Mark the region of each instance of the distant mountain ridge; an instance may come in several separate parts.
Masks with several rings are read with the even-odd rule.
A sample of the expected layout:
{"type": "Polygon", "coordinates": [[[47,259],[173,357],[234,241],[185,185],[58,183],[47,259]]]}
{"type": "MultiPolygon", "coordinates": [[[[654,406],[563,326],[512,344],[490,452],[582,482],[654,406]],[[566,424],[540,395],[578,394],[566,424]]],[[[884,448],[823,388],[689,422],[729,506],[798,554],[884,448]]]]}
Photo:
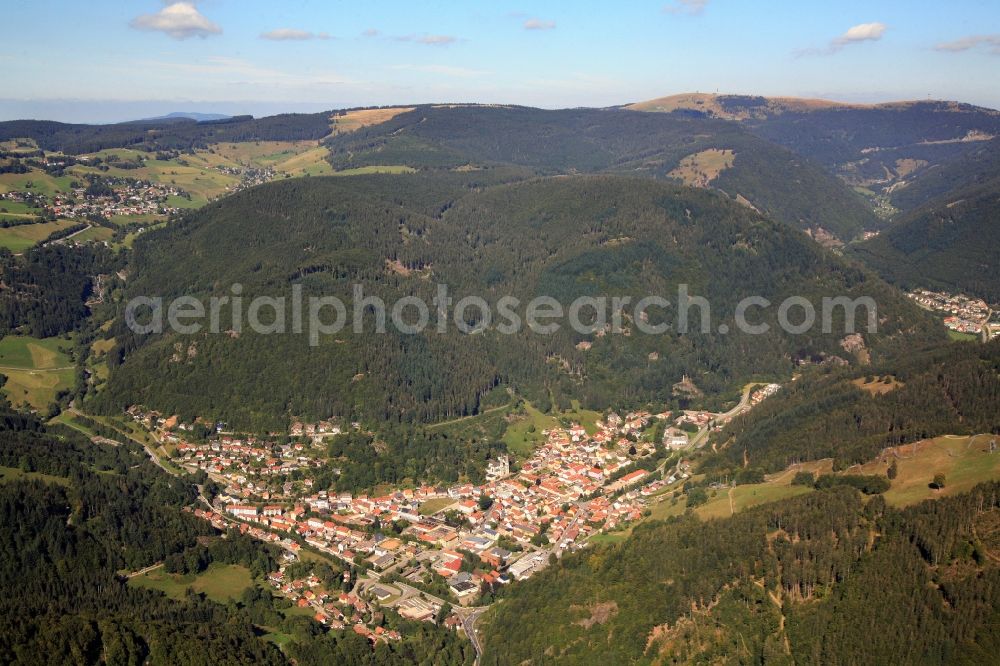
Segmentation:
{"type": "Polygon", "coordinates": [[[159,116],[140,119],[140,122],[165,120],[180,119],[187,119],[199,122],[228,119],[234,117],[230,115],[218,113],[207,113],[178,111],[159,116]]]}
{"type": "Polygon", "coordinates": [[[751,118],[763,118],[787,112],[805,112],[834,109],[869,110],[898,110],[920,105],[932,105],[955,112],[973,112],[1000,115],[1000,111],[959,102],[944,100],[906,100],[878,103],[855,103],[816,98],[708,93],[682,93],[629,104],[625,107],[632,110],[668,112],[677,111],[699,111],[716,118],[732,120],[745,120],[751,118]]]}
{"type": "MultiPolygon", "coordinates": [[[[896,190],[918,183],[938,166],[972,153],[1000,135],[1000,111],[954,101],[906,101],[875,104],[855,104],[812,99],[695,93],[670,96],[629,105],[628,109],[726,120],[737,123],[755,135],[778,144],[821,165],[851,186],[868,193],[871,198],[892,197],[896,190]]],[[[902,198],[899,203],[906,206],[908,199],[902,198]]]]}

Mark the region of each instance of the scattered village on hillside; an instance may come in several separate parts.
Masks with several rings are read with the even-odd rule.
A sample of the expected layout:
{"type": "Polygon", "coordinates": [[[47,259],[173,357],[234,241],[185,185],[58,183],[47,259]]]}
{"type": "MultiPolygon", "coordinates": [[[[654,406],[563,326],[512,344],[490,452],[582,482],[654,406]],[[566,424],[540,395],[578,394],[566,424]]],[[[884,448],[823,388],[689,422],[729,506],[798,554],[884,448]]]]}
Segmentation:
{"type": "Polygon", "coordinates": [[[962,294],[952,294],[945,292],[937,292],[925,289],[917,289],[907,295],[925,309],[946,314],[944,321],[946,327],[953,331],[976,335],[983,334],[985,326],[989,338],[996,337],[1000,332],[1000,327],[989,326],[989,322],[993,312],[991,308],[984,300],[970,297],[962,294]]]}
{"type": "MultiPolygon", "coordinates": [[[[366,621],[375,605],[390,607],[407,619],[437,621],[445,603],[467,608],[498,587],[530,577],[566,552],[582,548],[594,534],[620,530],[641,519],[657,497],[690,476],[683,450],[704,443],[707,432],[773,394],[779,385],[758,386],[735,410],[723,415],[703,411],[609,414],[589,430],[578,424],[543,431],[544,442],[521,462],[501,454],[486,466],[484,483],[400,488],[375,496],[317,487],[313,475],[325,463],[326,440],[362,427],[357,423],[341,426],[331,420],[313,424],[293,423],[282,444],[253,436],[226,433],[224,424],[215,424],[207,438],[193,436],[194,427],[135,406],[129,416],[175,452],[171,461],[190,471],[203,471],[222,488],[212,502],[193,511],[220,529],[236,529],[286,550],[286,561],[270,580],[272,587],[331,627],[353,629],[373,641],[397,638],[366,621]],[[340,586],[322,585],[313,577],[288,578],[285,573],[306,546],[340,562],[344,569],[340,586]]],[[[460,620],[452,616],[449,626],[459,626],[460,620]]]]}

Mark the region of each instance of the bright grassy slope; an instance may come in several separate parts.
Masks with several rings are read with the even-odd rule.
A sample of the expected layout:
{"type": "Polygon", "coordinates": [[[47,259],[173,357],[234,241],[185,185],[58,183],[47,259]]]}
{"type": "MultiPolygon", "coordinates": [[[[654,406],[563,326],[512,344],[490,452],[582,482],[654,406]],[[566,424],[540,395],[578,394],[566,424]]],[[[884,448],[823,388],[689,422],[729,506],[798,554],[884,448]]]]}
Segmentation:
{"type": "Polygon", "coordinates": [[[21,225],[4,228],[0,228],[0,247],[5,247],[15,253],[20,253],[40,242],[56,231],[72,226],[77,223],[71,220],[62,219],[51,222],[21,225]]]}
{"type": "Polygon", "coordinates": [[[562,427],[561,420],[581,424],[587,432],[593,434],[596,430],[596,422],[601,416],[598,412],[582,409],[578,403],[574,402],[571,410],[555,415],[544,414],[525,400],[524,407],[524,414],[512,421],[504,433],[503,440],[509,450],[521,458],[530,456],[534,449],[545,441],[544,430],[562,427]]]}
{"type": "Polygon", "coordinates": [[[25,472],[18,468],[6,467],[0,467],[0,484],[23,480],[28,481],[41,481],[41,482],[67,486],[71,483],[67,478],[35,472],[25,472]]]}
{"type": "Polygon", "coordinates": [[[244,590],[254,584],[249,571],[245,566],[212,563],[205,571],[197,575],[186,575],[168,574],[160,568],[129,580],[130,584],[164,592],[168,597],[176,599],[183,598],[188,588],[204,594],[209,598],[220,603],[225,603],[231,599],[238,599],[244,590]]]}
{"type": "Polygon", "coordinates": [[[44,409],[53,402],[58,392],[72,386],[75,372],[71,360],[66,352],[70,342],[56,338],[40,339],[27,336],[6,336],[0,342],[0,373],[7,377],[2,390],[13,405],[25,405],[35,409],[44,409]]]}
{"type": "MultiPolygon", "coordinates": [[[[1000,440],[997,452],[989,453],[989,445],[993,435],[982,434],[974,436],[945,436],[891,449],[877,460],[845,470],[843,474],[885,475],[892,461],[896,460],[898,473],[884,497],[889,504],[896,506],[908,506],[922,501],[965,492],[982,482],[1000,479],[1000,440]],[[931,482],[937,473],[945,474],[946,482],[944,489],[931,488],[931,482]]],[[[703,519],[727,517],[750,507],[780,500],[811,492],[811,487],[790,485],[796,472],[808,471],[818,475],[831,473],[832,463],[828,459],[801,464],[767,477],[764,483],[743,485],[715,491],[707,503],[694,509],[694,513],[703,519]]],[[[687,508],[682,494],[675,504],[671,502],[672,491],[658,495],[661,500],[650,506],[650,519],[662,519],[683,514],[687,508]]],[[[625,536],[627,531],[603,535],[602,539],[617,540],[625,536]]]]}
{"type": "Polygon", "coordinates": [[[849,473],[884,474],[893,458],[897,464],[898,474],[891,487],[885,494],[886,501],[892,505],[903,506],[917,503],[924,500],[966,492],[979,483],[1000,478],[1000,450],[989,454],[989,442],[997,436],[984,434],[973,436],[945,436],[896,448],[879,460],[848,470],[849,473]],[[943,473],[946,478],[945,488],[939,490],[932,488],[930,484],[937,473],[943,473]]]}

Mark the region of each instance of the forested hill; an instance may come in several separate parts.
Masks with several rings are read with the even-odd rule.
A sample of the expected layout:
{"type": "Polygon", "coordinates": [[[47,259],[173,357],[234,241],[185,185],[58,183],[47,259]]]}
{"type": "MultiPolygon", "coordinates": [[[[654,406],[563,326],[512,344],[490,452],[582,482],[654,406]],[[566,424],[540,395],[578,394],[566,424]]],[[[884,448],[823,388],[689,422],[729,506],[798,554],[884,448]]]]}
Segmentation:
{"type": "Polygon", "coordinates": [[[997,526],[1000,519],[1000,484],[981,485],[967,494],[931,501],[903,510],[888,507],[880,495],[864,503],[859,492],[843,486],[752,509],[723,520],[702,522],[693,516],[641,524],[622,545],[589,548],[564,558],[515,589],[483,619],[486,665],[562,663],[569,664],[775,663],[874,664],[992,663],[1000,647],[995,629],[1000,617],[1000,576],[997,526]]]}
{"type": "Polygon", "coordinates": [[[168,476],[149,461],[144,452],[126,447],[96,446],[74,430],[46,427],[31,416],[13,413],[6,404],[0,405],[0,466],[4,467],[0,493],[0,566],[3,574],[0,578],[0,661],[7,663],[199,663],[284,663],[279,651],[257,638],[247,618],[194,595],[183,602],[173,602],[156,593],[128,586],[116,573],[120,570],[136,570],[155,563],[213,533],[211,526],[180,509],[194,500],[194,488],[168,476]]]}
{"type": "Polygon", "coordinates": [[[775,323],[776,306],[759,314],[772,327],[768,335],[717,334],[720,322],[736,332],[733,313],[740,298],[759,294],[777,303],[794,294],[819,302],[823,296],[874,296],[879,306],[880,330],[863,336],[874,358],[899,345],[941,336],[930,317],[870,274],[817,247],[802,234],[709,191],[677,187],[657,180],[604,176],[553,177],[514,182],[519,172],[500,168],[469,172],[298,179],[266,185],[219,201],[166,228],[144,234],[136,244],[129,271],[128,295],[230,295],[230,284],[241,283],[244,297],[290,294],[292,284],[301,284],[305,293],[338,296],[350,307],[352,283],[390,303],[402,295],[418,295],[430,303],[438,283],[447,285],[453,299],[480,294],[492,304],[507,293],[526,301],[544,293],[567,305],[577,296],[666,296],[674,302],[681,282],[711,301],[711,331],[677,334],[676,311],[650,309],[650,323],[667,323],[673,333],[640,335],[626,318],[630,334],[580,335],[565,325],[555,335],[502,334],[493,328],[474,336],[458,332],[452,324],[443,335],[432,328],[420,335],[371,335],[372,317],[361,335],[346,329],[310,347],[307,335],[211,334],[134,337],[119,320],[107,336],[116,338],[109,383],[93,407],[115,413],[136,402],[170,413],[219,418],[239,427],[283,428],[292,415],[320,418],[332,415],[382,422],[430,422],[476,413],[484,397],[500,384],[532,399],[568,406],[571,398],[597,408],[671,403],[673,385],[688,373],[713,404],[735,395],[750,377],[787,377],[801,360],[817,361],[837,355],[855,361],[842,347],[841,310],[836,310],[832,333],[783,334],[775,323]]]}
{"type": "Polygon", "coordinates": [[[628,107],[639,111],[723,119],[736,123],[755,135],[782,146],[820,165],[849,184],[891,199],[893,206],[904,211],[911,210],[948,189],[976,182],[975,170],[996,159],[996,137],[1000,136],[1000,112],[972,105],[945,101],[914,101],[867,105],[815,100],[736,95],[687,94],[643,102],[628,107]]]}
{"type": "MultiPolygon", "coordinates": [[[[892,204],[901,210],[908,211],[921,207],[941,197],[945,197],[972,187],[992,184],[995,188],[1000,189],[1000,137],[989,141],[977,142],[964,146],[965,150],[961,154],[939,164],[922,169],[916,178],[902,187],[894,188],[891,194],[892,204]]],[[[954,196],[952,201],[960,197],[954,196]]]]}
{"type": "Polygon", "coordinates": [[[230,118],[200,122],[180,118],[129,122],[104,125],[70,124],[52,121],[22,120],[0,122],[0,141],[22,138],[32,139],[44,150],[76,154],[94,152],[105,149],[126,147],[150,150],[187,150],[220,142],[234,142],[320,139],[330,133],[330,114],[325,112],[313,114],[282,114],[255,119],[250,116],[237,116],[230,118]]]}
{"type": "Polygon", "coordinates": [[[900,219],[878,236],[851,247],[852,253],[892,282],[905,289],[923,287],[978,296],[992,303],[1000,302],[1000,183],[999,177],[990,182],[950,191],[900,219]]]}
{"type": "Polygon", "coordinates": [[[330,161],[336,169],[376,165],[405,165],[417,168],[467,168],[487,165],[510,164],[530,167],[540,174],[610,172],[658,177],[679,177],[724,191],[734,198],[741,197],[766,215],[801,229],[821,227],[848,241],[877,222],[863,198],[806,158],[750,134],[732,122],[667,114],[649,114],[617,109],[576,109],[551,111],[524,107],[494,106],[423,106],[381,124],[329,138],[330,161]],[[685,159],[688,166],[675,172],[685,159]],[[720,157],[726,164],[712,162],[720,157]]]}
{"type": "Polygon", "coordinates": [[[826,369],[808,373],[747,414],[737,418],[724,430],[719,455],[705,466],[708,470],[753,468],[771,472],[802,461],[833,458],[835,470],[873,459],[884,449],[945,434],[1000,433],[1000,339],[987,344],[969,343],[918,348],[865,369],[826,369]]]}

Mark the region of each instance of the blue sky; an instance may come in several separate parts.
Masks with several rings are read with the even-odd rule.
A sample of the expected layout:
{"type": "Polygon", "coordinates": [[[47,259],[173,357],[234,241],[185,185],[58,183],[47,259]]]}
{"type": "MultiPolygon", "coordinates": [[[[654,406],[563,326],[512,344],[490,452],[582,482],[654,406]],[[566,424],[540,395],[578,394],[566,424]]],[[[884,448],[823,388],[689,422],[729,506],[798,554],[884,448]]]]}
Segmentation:
{"type": "Polygon", "coordinates": [[[820,97],[857,102],[934,98],[955,99],[1000,109],[1000,2],[962,0],[947,2],[667,0],[615,3],[590,1],[513,3],[455,2],[212,0],[194,2],[6,0],[0,58],[4,84],[0,96],[0,118],[37,117],[104,123],[176,110],[266,114],[284,110],[307,111],[363,105],[453,101],[518,103],[545,107],[606,106],[691,91],[820,97]]]}

